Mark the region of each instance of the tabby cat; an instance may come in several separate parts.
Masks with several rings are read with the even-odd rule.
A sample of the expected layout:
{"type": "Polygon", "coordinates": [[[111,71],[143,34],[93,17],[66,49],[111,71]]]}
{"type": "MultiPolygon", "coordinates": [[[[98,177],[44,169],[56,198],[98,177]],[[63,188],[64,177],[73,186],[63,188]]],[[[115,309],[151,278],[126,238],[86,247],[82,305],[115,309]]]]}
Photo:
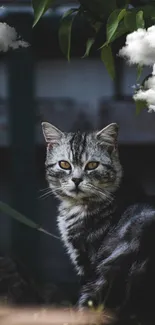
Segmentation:
{"type": "Polygon", "coordinates": [[[42,122],[43,133],[47,144],[46,169],[46,175],[49,186],[51,190],[60,201],[59,212],[57,220],[62,239],[69,255],[81,280],[81,290],[78,303],[79,307],[88,305],[89,300],[93,300],[94,306],[103,302],[109,307],[131,306],[129,308],[134,310],[138,307],[140,311],[144,307],[152,308],[150,294],[155,292],[155,210],[150,206],[143,204],[135,204],[126,208],[120,194],[122,175],[122,168],[120,163],[117,144],[118,130],[117,124],[113,123],[107,126],[100,131],[85,133],[65,133],[48,123],[42,122]]]}

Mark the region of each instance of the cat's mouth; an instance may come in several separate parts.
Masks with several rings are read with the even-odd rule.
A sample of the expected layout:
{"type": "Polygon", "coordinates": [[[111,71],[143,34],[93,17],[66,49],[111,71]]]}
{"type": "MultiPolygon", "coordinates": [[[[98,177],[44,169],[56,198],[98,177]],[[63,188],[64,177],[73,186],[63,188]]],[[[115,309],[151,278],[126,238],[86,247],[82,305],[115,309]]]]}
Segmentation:
{"type": "Polygon", "coordinates": [[[75,197],[79,198],[85,196],[85,191],[78,186],[77,187],[71,188],[69,191],[69,192],[71,196],[71,197],[75,197]]]}
{"type": "Polygon", "coordinates": [[[78,194],[81,193],[85,193],[79,188],[77,187],[69,191],[72,193],[78,194]]]}

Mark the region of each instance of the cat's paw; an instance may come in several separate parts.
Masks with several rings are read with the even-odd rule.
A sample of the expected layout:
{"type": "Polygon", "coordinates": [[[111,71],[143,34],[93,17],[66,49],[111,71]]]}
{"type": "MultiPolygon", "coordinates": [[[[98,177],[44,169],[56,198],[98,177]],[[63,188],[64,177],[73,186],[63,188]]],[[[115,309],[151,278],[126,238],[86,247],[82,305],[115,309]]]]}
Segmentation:
{"type": "Polygon", "coordinates": [[[91,293],[83,293],[80,297],[78,303],[78,309],[82,310],[87,308],[92,309],[97,309],[100,304],[101,303],[99,297],[91,293]]]}
{"type": "Polygon", "coordinates": [[[107,282],[106,281],[104,278],[100,278],[95,282],[89,282],[82,287],[80,297],[78,302],[78,306],[81,308],[97,308],[103,301],[103,294],[105,290],[107,282]]]}
{"type": "Polygon", "coordinates": [[[92,301],[91,296],[87,293],[83,293],[80,297],[78,301],[78,308],[80,309],[89,308],[90,306],[89,307],[89,302],[92,301]]]}

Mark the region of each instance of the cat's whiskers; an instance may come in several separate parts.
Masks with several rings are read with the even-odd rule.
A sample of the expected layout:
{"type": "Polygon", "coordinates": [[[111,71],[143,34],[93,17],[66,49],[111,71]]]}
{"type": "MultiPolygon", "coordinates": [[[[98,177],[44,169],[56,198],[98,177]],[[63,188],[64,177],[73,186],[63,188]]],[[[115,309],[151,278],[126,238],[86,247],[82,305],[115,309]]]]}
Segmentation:
{"type": "Polygon", "coordinates": [[[39,189],[39,192],[44,192],[48,190],[50,188],[48,187],[47,187],[43,189],[39,189]]]}
{"type": "Polygon", "coordinates": [[[62,187],[56,187],[58,188],[52,189],[52,193],[55,194],[59,194],[56,192],[63,192],[62,189],[62,187]]]}
{"type": "Polygon", "coordinates": [[[113,194],[106,189],[104,190],[107,197],[108,198],[109,197],[112,201],[114,197],[113,194]]]}
{"type": "Polygon", "coordinates": [[[89,184],[89,188],[95,190],[93,193],[95,196],[99,196],[97,195],[100,194],[102,198],[103,198],[109,201],[110,203],[112,201],[112,197],[111,193],[108,192],[108,196],[107,193],[106,194],[105,190],[103,190],[95,186],[96,185],[91,184],[90,186],[89,184]]]}
{"type": "MultiPolygon", "coordinates": [[[[39,199],[47,198],[48,197],[52,194],[52,190],[50,188],[50,190],[40,196],[39,195],[39,199]]],[[[48,189],[49,189],[49,188],[48,187],[48,189]]]]}

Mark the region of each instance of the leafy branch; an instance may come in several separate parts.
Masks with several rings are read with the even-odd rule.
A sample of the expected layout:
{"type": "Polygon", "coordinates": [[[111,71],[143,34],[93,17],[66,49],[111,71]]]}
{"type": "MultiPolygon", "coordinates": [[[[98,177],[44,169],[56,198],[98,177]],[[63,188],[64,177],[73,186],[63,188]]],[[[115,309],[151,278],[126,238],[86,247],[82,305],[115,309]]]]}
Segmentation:
{"type": "Polygon", "coordinates": [[[41,227],[37,224],[14,209],[9,206],[9,205],[5,203],[0,201],[0,212],[1,212],[8,215],[17,221],[18,221],[29,227],[37,230],[41,232],[54,238],[59,239],[57,236],[49,232],[41,227]]]}
{"type": "MultiPolygon", "coordinates": [[[[101,59],[105,65],[112,79],[115,77],[115,68],[113,55],[111,45],[115,41],[122,36],[141,28],[145,28],[145,21],[147,21],[147,25],[152,25],[155,21],[155,3],[151,1],[146,5],[140,6],[130,6],[128,0],[79,0],[79,9],[71,9],[64,14],[60,22],[59,33],[59,43],[61,50],[67,59],[70,60],[71,41],[72,25],[77,14],[82,15],[87,20],[94,31],[95,36],[89,37],[86,43],[86,49],[82,58],[88,57],[95,43],[98,32],[104,25],[106,28],[106,42],[105,39],[98,50],[101,52],[101,59]]],[[[32,4],[34,11],[34,20],[33,27],[37,24],[40,19],[48,9],[55,5],[56,0],[32,0],[32,4]]]]}

